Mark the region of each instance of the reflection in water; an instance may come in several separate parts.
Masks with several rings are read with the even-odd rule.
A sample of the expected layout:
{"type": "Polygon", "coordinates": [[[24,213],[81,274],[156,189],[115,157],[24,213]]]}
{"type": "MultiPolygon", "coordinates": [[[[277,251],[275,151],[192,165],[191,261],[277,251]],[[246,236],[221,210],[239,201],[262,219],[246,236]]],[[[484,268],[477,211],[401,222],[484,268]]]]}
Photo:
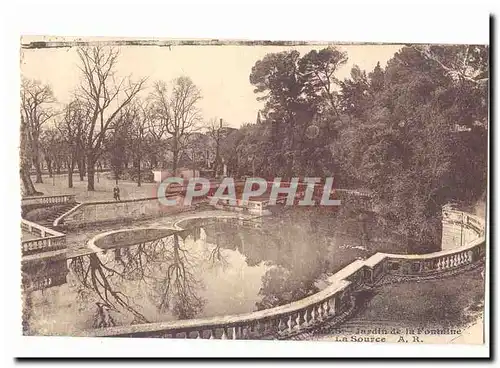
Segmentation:
{"type": "Polygon", "coordinates": [[[349,222],[337,215],[333,216],[304,211],[298,212],[290,211],[260,223],[250,221],[205,219],[185,221],[182,225],[187,230],[165,237],[130,246],[117,247],[98,254],[85,255],[68,260],[69,273],[66,284],[26,293],[23,326],[26,334],[69,334],[75,330],[231,314],[244,313],[285,304],[302,298],[316,292],[327,285],[326,277],[358,257],[366,257],[377,251],[394,251],[375,242],[377,228],[364,225],[361,232],[357,220],[349,222]],[[368,250],[362,247],[369,236],[371,240],[368,250]]]}

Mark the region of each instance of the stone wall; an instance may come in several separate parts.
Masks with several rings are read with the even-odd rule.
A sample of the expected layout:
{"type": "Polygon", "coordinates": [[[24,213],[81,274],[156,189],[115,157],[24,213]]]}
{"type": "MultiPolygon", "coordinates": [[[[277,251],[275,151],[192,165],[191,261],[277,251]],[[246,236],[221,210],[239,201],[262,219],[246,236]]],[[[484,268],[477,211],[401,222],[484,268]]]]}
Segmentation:
{"type": "MultiPolygon", "coordinates": [[[[99,202],[88,202],[80,204],[61,217],[56,225],[64,228],[81,227],[98,224],[106,223],[123,222],[129,220],[139,220],[158,217],[170,214],[179,213],[185,211],[192,210],[193,206],[166,206],[161,204],[157,197],[147,198],[130,200],[99,202]]],[[[179,197],[179,201],[183,198],[179,197]]]]}
{"type": "Polygon", "coordinates": [[[446,250],[459,247],[469,243],[477,237],[477,233],[471,230],[471,225],[469,221],[474,218],[463,212],[448,209],[444,209],[442,213],[442,236],[441,249],[446,250]]]}

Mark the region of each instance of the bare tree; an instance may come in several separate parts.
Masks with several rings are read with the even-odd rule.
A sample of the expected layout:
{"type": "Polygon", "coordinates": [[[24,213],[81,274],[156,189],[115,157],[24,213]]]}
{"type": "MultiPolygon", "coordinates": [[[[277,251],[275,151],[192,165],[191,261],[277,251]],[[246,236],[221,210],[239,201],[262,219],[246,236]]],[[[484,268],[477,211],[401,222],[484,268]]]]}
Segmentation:
{"type": "Polygon", "coordinates": [[[212,118],[207,125],[208,131],[207,133],[212,140],[214,141],[215,145],[215,159],[213,169],[214,167],[214,174],[217,178],[218,174],[219,168],[223,166],[221,154],[220,155],[221,147],[221,142],[226,136],[225,132],[228,125],[224,122],[222,117],[218,122],[216,118],[212,118]]]}
{"type": "Polygon", "coordinates": [[[80,69],[83,77],[79,93],[82,100],[86,102],[90,111],[87,135],[84,142],[87,168],[88,191],[95,190],[94,182],[95,164],[102,152],[103,144],[112,125],[119,112],[132,101],[135,96],[143,89],[146,79],[142,78],[137,82],[132,82],[129,77],[116,79],[115,70],[118,61],[119,50],[98,45],[90,48],[85,47],[78,50],[81,63],[80,69]]]}
{"type": "Polygon", "coordinates": [[[184,153],[191,161],[191,167],[193,171],[193,176],[196,176],[196,172],[199,166],[200,162],[202,166],[207,162],[207,156],[208,148],[210,145],[209,137],[204,134],[197,132],[192,132],[189,136],[186,141],[185,149],[184,153]]]}
{"type": "Polygon", "coordinates": [[[68,187],[73,188],[73,173],[75,165],[82,154],[83,140],[85,136],[87,119],[86,121],[85,107],[81,100],[75,99],[65,106],[63,116],[56,126],[60,133],[60,135],[65,143],[66,162],[68,169],[68,187]]]}
{"type": "Polygon", "coordinates": [[[59,175],[62,164],[65,160],[65,156],[67,155],[67,148],[64,140],[57,128],[53,127],[43,129],[40,139],[40,145],[47,168],[49,174],[49,178],[52,178],[55,170],[59,175]]]}
{"type": "Polygon", "coordinates": [[[176,172],[180,155],[186,144],[189,134],[197,129],[200,118],[200,112],[197,105],[201,98],[201,93],[189,77],[177,77],[173,82],[173,88],[170,95],[166,83],[160,81],[155,84],[153,94],[150,96],[153,103],[154,118],[162,124],[165,130],[170,136],[171,141],[170,148],[173,155],[172,164],[172,172],[176,172]]]}
{"type": "Polygon", "coordinates": [[[146,147],[146,141],[148,133],[148,128],[151,124],[151,115],[148,102],[146,101],[133,106],[136,112],[136,117],[132,122],[130,134],[131,133],[133,164],[137,171],[137,184],[140,188],[142,180],[142,176],[141,165],[143,161],[144,154],[146,147]]]}
{"type": "Polygon", "coordinates": [[[30,170],[32,163],[28,152],[29,148],[28,141],[28,130],[27,126],[26,121],[23,114],[21,113],[20,141],[20,172],[21,180],[23,185],[22,190],[22,194],[26,196],[36,195],[40,195],[43,193],[36,191],[30,176],[30,170]]]}
{"type": "Polygon", "coordinates": [[[27,142],[24,148],[28,148],[29,157],[32,161],[36,171],[36,183],[43,183],[42,179],[40,153],[40,137],[43,125],[57,113],[51,106],[55,101],[51,87],[49,85],[45,85],[38,81],[23,78],[21,86],[21,114],[25,130],[27,142]]]}

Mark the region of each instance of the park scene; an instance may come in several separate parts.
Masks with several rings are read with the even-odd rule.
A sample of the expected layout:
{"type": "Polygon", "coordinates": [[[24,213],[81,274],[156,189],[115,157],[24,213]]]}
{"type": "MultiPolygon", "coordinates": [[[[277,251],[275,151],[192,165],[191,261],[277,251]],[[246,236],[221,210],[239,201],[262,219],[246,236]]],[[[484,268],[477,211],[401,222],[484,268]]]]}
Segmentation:
{"type": "Polygon", "coordinates": [[[487,250],[488,117],[489,47],[484,45],[319,44],[314,43],[151,41],[83,41],[45,38],[41,41],[21,41],[20,133],[22,333],[28,336],[60,336],[153,338],[317,340],[339,342],[483,343],[487,250]]]}

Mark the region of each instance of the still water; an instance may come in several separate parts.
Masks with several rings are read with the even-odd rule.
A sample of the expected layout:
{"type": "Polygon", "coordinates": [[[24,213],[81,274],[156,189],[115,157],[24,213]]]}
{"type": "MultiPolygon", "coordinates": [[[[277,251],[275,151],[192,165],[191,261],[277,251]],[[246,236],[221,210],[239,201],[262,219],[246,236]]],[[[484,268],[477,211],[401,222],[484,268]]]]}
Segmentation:
{"type": "MultiPolygon", "coordinates": [[[[375,221],[357,216],[349,218],[303,210],[261,219],[245,221],[228,219],[185,220],[181,225],[185,230],[172,235],[162,236],[132,245],[122,246],[117,242],[103,253],[87,255],[65,260],[61,272],[67,272],[64,284],[24,293],[23,333],[35,335],[71,334],[84,329],[244,313],[286,304],[316,292],[328,285],[327,277],[357,258],[366,258],[378,251],[402,252],[400,244],[379,240],[384,237],[375,221]]],[[[24,270],[25,279],[35,279],[38,271],[33,268],[24,270]]]]}

